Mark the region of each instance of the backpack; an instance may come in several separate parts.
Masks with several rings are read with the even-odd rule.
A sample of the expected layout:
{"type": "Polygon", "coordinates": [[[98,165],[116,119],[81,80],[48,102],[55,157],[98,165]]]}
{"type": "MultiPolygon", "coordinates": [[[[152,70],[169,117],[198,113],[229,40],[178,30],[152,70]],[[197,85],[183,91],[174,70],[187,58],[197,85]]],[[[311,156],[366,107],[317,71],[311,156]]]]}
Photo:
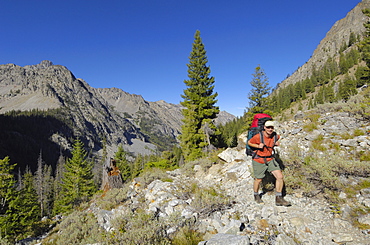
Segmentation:
{"type": "MultiPolygon", "coordinates": [[[[260,132],[262,144],[263,142],[263,136],[262,132],[266,121],[272,120],[272,118],[270,115],[262,113],[258,113],[260,114],[255,114],[250,128],[248,131],[246,143],[246,155],[251,156],[252,156],[253,159],[255,157],[257,148],[251,147],[248,145],[248,141],[255,135],[260,132]]],[[[277,136],[275,133],[274,138],[274,142],[278,141],[277,140],[277,136]]]]}

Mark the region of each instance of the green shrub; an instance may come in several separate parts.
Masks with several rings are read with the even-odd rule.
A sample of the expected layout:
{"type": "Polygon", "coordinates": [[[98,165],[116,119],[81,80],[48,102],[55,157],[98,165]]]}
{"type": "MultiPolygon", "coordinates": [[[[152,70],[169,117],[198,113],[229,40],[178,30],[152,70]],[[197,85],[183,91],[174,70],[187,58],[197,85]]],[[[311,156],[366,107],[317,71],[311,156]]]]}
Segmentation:
{"type": "Polygon", "coordinates": [[[196,231],[190,226],[184,226],[177,232],[172,240],[172,244],[175,245],[196,245],[204,239],[202,239],[203,235],[202,234],[196,231]]]}
{"type": "Polygon", "coordinates": [[[64,218],[60,224],[56,226],[51,235],[44,239],[42,244],[62,245],[69,244],[88,244],[99,243],[104,240],[105,232],[98,224],[96,219],[94,215],[90,213],[76,211],[64,218]]]}
{"type": "Polygon", "coordinates": [[[215,186],[211,187],[203,188],[197,188],[195,189],[194,198],[191,204],[192,208],[193,208],[199,212],[201,212],[201,214],[206,216],[212,213],[212,212],[224,209],[226,206],[230,205],[230,201],[228,197],[227,197],[222,193],[221,189],[215,186]]]}
{"type": "Polygon", "coordinates": [[[110,236],[107,239],[108,244],[148,244],[169,245],[172,243],[166,233],[166,226],[167,228],[166,220],[163,220],[163,218],[158,218],[152,213],[146,213],[143,209],[138,209],[134,212],[127,212],[121,215],[111,222],[114,227],[114,230],[110,236]]]}
{"type": "Polygon", "coordinates": [[[324,136],[320,134],[320,135],[316,136],[318,137],[312,141],[311,146],[313,149],[321,151],[325,151],[328,149],[323,145],[324,143],[324,136]]]}
{"type": "Polygon", "coordinates": [[[354,138],[353,135],[347,132],[346,132],[342,134],[340,134],[341,138],[345,140],[352,139],[354,138]]]}
{"type": "Polygon", "coordinates": [[[110,210],[116,207],[120,204],[127,198],[127,194],[129,186],[128,184],[125,184],[123,188],[114,188],[110,190],[103,194],[96,195],[94,199],[94,201],[99,208],[107,210],[110,210]]]}
{"type": "Polygon", "coordinates": [[[171,166],[171,162],[169,160],[165,159],[160,159],[159,161],[151,162],[147,162],[145,166],[147,168],[157,168],[169,170],[172,170],[176,168],[176,166],[171,166]]]}
{"type": "Polygon", "coordinates": [[[337,152],[341,150],[341,147],[339,143],[335,142],[330,142],[329,145],[330,149],[333,149],[337,152]]]}
{"type": "Polygon", "coordinates": [[[166,182],[173,182],[173,179],[168,177],[169,178],[162,178],[161,181],[166,182]]]}
{"type": "Polygon", "coordinates": [[[348,198],[355,198],[359,191],[363,189],[368,188],[370,187],[370,179],[365,179],[355,185],[350,185],[346,187],[345,188],[344,190],[347,195],[348,198]]]}
{"type": "Polygon", "coordinates": [[[312,132],[314,130],[318,129],[317,123],[315,122],[310,122],[308,123],[304,125],[303,124],[303,129],[308,132],[312,132]]]}
{"type": "Polygon", "coordinates": [[[362,180],[358,185],[360,189],[363,189],[370,188],[370,179],[364,179],[366,180],[362,180]]]}
{"type": "MultiPolygon", "coordinates": [[[[299,147],[294,147],[284,157],[283,162],[286,167],[284,171],[285,183],[287,192],[291,192],[295,190],[300,189],[304,194],[309,195],[320,192],[322,193],[333,202],[340,202],[338,196],[341,191],[346,191],[347,185],[345,185],[340,181],[339,176],[343,176],[366,177],[370,175],[370,169],[368,166],[368,162],[362,161],[357,161],[344,156],[338,151],[332,151],[328,154],[321,155],[315,150],[308,151],[311,152],[303,158],[304,153],[302,151],[299,147]]],[[[324,140],[322,135],[316,138],[312,148],[317,148],[324,140]]]]}
{"type": "Polygon", "coordinates": [[[15,243],[10,241],[7,239],[7,238],[0,236],[0,245],[12,245],[15,243]]]}
{"type": "Polygon", "coordinates": [[[353,225],[361,230],[365,230],[370,229],[370,225],[361,223],[358,221],[358,217],[361,215],[364,215],[370,213],[370,208],[368,207],[365,208],[362,206],[357,205],[352,208],[350,215],[351,220],[353,225]]]}
{"type": "Polygon", "coordinates": [[[319,118],[322,116],[320,114],[312,113],[314,112],[310,113],[307,115],[306,116],[307,120],[308,119],[313,123],[317,123],[319,118]]]}
{"type": "Polygon", "coordinates": [[[353,137],[354,135],[355,137],[365,135],[365,132],[363,130],[359,129],[355,129],[353,133],[353,137]]]}
{"type": "Polygon", "coordinates": [[[141,174],[140,175],[143,186],[145,186],[149,184],[153,181],[155,180],[159,180],[168,178],[168,176],[165,169],[159,168],[148,168],[141,174]]]}
{"type": "Polygon", "coordinates": [[[364,151],[360,152],[360,161],[370,161],[370,152],[368,151],[364,151]]]}

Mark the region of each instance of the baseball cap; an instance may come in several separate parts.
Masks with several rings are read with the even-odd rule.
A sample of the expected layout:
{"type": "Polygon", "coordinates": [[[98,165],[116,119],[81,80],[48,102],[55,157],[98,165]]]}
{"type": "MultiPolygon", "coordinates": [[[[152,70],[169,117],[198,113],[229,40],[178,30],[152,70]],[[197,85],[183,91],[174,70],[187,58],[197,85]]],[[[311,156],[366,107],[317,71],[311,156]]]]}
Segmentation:
{"type": "Polygon", "coordinates": [[[270,126],[275,127],[275,125],[274,121],[268,120],[270,121],[266,121],[265,123],[265,127],[269,127],[270,126]]]}

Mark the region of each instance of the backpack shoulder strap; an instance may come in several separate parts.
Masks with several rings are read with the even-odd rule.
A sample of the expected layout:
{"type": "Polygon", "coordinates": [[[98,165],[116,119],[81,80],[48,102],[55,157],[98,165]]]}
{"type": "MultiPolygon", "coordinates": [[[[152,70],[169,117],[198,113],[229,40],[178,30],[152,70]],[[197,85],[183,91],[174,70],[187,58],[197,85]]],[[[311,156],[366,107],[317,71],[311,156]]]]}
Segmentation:
{"type": "Polygon", "coordinates": [[[264,141],[264,136],[262,131],[259,131],[260,137],[260,139],[261,143],[265,144],[264,141]]]}
{"type": "Polygon", "coordinates": [[[278,141],[278,137],[276,132],[274,132],[274,145],[275,147],[275,143],[278,141]]]}

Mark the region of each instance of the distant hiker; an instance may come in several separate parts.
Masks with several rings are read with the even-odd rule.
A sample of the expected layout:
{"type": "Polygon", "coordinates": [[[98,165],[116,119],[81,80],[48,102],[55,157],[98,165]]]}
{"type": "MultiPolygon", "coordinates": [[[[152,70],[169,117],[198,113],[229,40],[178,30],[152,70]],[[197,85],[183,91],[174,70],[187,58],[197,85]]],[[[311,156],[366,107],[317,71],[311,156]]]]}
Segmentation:
{"type": "Polygon", "coordinates": [[[282,191],[284,183],[283,175],[279,163],[275,160],[273,146],[279,146],[280,144],[279,140],[280,136],[275,134],[274,129],[275,125],[273,121],[266,121],[262,132],[255,135],[248,141],[248,145],[254,149],[256,149],[252,157],[252,163],[254,175],[255,178],[253,187],[254,193],[254,198],[257,203],[264,203],[261,199],[261,195],[259,194],[259,190],[262,180],[265,176],[266,171],[269,171],[276,179],[275,187],[276,193],[276,198],[275,202],[277,206],[290,206],[291,204],[287,201],[286,201],[282,195],[282,191]],[[263,137],[261,140],[261,136],[263,137]]]}

